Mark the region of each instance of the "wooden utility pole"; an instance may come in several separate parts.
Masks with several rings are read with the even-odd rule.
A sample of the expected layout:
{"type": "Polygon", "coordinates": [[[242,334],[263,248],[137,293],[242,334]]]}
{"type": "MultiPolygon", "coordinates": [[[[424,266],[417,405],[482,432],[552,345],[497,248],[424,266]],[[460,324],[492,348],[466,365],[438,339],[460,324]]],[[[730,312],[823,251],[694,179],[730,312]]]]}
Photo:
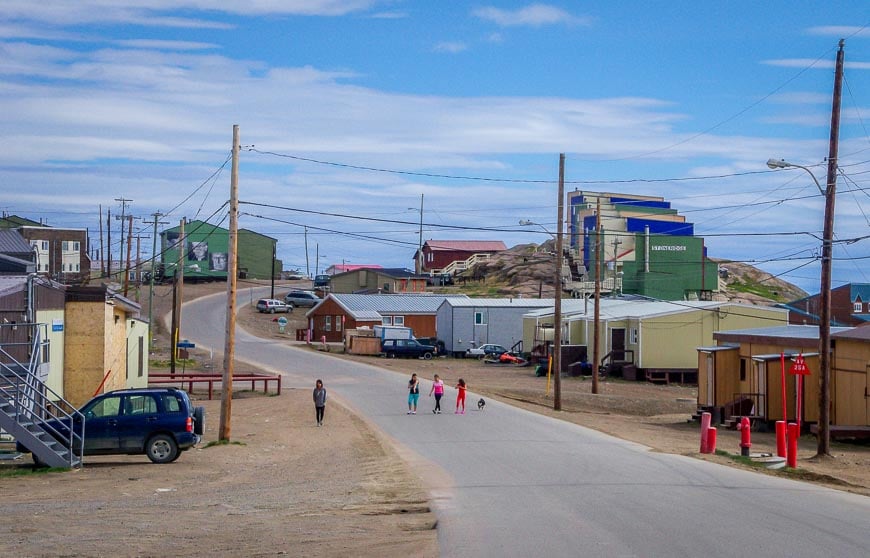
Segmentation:
{"type": "Polygon", "coordinates": [[[112,273],[112,258],[111,235],[111,210],[107,208],[107,240],[105,253],[108,257],[107,268],[104,277],[109,278],[110,280],[112,273]]]}
{"type": "Polygon", "coordinates": [[[306,277],[311,278],[309,261],[308,238],[308,230],[307,225],[304,229],[304,245],[305,249],[306,269],[306,277]]]}
{"type": "Polygon", "coordinates": [[[554,350],[553,357],[554,379],[554,403],[553,408],[557,411],[561,410],[562,336],[562,267],[563,259],[562,246],[564,202],[564,176],[565,154],[561,153],[559,160],[559,166],[557,230],[555,242],[555,281],[554,310],[554,333],[553,338],[554,350]]]}
{"type": "Polygon", "coordinates": [[[832,251],[835,198],[838,162],[838,145],[844,58],[844,40],[841,38],[837,55],[833,97],[827,175],[825,213],[824,222],[820,286],[820,318],[819,341],[820,384],[817,456],[830,456],[831,349],[830,331],[831,323],[831,295],[832,251]]]}
{"type": "Polygon", "coordinates": [[[600,273],[601,269],[600,260],[601,232],[601,200],[598,196],[596,206],[596,217],[594,255],[595,275],[595,291],[593,333],[593,351],[592,394],[598,394],[599,388],[600,344],[600,329],[599,325],[600,319],[600,273]]]}
{"type": "MultiPolygon", "coordinates": [[[[123,267],[124,257],[124,222],[126,214],[126,207],[128,203],[134,200],[123,198],[123,196],[119,198],[115,198],[115,200],[121,203],[122,208],[121,217],[116,216],[116,220],[120,220],[121,224],[121,236],[119,250],[119,268],[123,267]]],[[[111,276],[111,270],[110,273],[111,276]]]]}
{"type": "Polygon", "coordinates": [[[177,346],[180,336],[181,310],[183,298],[184,264],[185,254],[184,250],[185,242],[185,233],[184,231],[185,219],[181,218],[179,228],[179,234],[176,245],[177,255],[173,286],[173,322],[171,334],[171,357],[170,362],[171,368],[171,372],[174,376],[175,370],[175,364],[177,357],[177,346]]]}
{"type": "Polygon", "coordinates": [[[134,267],[136,271],[136,282],[135,299],[138,304],[140,301],[140,292],[142,283],[141,276],[141,264],[140,266],[141,258],[141,235],[136,235],[136,256],[135,263],[134,267]]]}
{"type": "Polygon", "coordinates": [[[162,215],[159,211],[152,214],[154,218],[153,227],[152,250],[151,264],[150,268],[151,272],[150,278],[149,297],[149,349],[153,340],[154,327],[153,320],[153,293],[154,281],[156,273],[156,269],[157,229],[158,223],[164,223],[158,221],[158,218],[162,216],[162,215]]]}
{"type": "Polygon", "coordinates": [[[219,428],[219,439],[225,441],[230,440],[231,426],[232,384],[234,368],[234,335],[236,311],[237,269],[238,213],[238,190],[240,137],[238,125],[233,125],[233,131],[231,185],[229,209],[228,271],[227,280],[227,286],[228,294],[225,339],[224,364],[221,395],[221,410],[219,428]]]}
{"type": "Polygon", "coordinates": [[[129,282],[129,278],[131,266],[132,231],[133,216],[128,214],[127,219],[128,223],[127,232],[127,247],[126,262],[124,272],[124,297],[128,297],[129,282]]]}
{"type": "Polygon", "coordinates": [[[276,250],[276,246],[274,242],[272,243],[271,264],[271,287],[270,298],[275,299],[275,270],[276,250]]]}
{"type": "Polygon", "coordinates": [[[102,207],[100,203],[99,208],[100,237],[100,247],[99,251],[100,267],[100,276],[103,277],[105,276],[105,263],[103,255],[103,230],[102,211],[102,207]]]}

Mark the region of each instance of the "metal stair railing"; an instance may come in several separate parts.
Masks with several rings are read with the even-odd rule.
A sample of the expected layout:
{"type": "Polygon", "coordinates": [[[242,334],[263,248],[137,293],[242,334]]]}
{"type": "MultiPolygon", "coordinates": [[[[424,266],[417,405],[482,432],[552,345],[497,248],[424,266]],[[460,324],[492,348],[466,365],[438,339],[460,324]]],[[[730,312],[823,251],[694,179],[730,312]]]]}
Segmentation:
{"type": "MultiPolygon", "coordinates": [[[[30,341],[16,341],[0,343],[0,426],[34,454],[38,461],[54,467],[77,467],[82,465],[84,434],[84,416],[78,411],[67,411],[73,406],[40,380],[38,372],[42,364],[43,347],[48,345],[47,336],[42,334],[43,324],[15,324],[15,328],[31,328],[30,341]],[[27,345],[29,358],[25,365],[11,353],[20,349],[27,345]]],[[[1,324],[0,333],[7,327],[13,324],[1,324]]],[[[10,338],[14,335],[0,335],[0,338],[10,338]]]]}

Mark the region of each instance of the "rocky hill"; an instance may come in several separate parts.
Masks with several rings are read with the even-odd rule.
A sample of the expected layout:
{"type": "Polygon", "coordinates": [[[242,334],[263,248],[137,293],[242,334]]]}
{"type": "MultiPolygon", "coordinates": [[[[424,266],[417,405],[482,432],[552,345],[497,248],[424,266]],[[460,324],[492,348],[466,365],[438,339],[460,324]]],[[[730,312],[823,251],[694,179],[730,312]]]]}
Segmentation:
{"type": "MultiPolygon", "coordinates": [[[[541,245],[529,244],[518,245],[497,255],[457,278],[457,284],[449,289],[475,296],[501,297],[506,296],[533,298],[554,296],[553,281],[553,264],[554,242],[550,240],[541,245]]],[[[722,260],[713,259],[720,267],[720,277],[719,292],[715,299],[754,305],[768,305],[798,299],[808,295],[805,291],[766,272],[747,264],[722,260]]]]}

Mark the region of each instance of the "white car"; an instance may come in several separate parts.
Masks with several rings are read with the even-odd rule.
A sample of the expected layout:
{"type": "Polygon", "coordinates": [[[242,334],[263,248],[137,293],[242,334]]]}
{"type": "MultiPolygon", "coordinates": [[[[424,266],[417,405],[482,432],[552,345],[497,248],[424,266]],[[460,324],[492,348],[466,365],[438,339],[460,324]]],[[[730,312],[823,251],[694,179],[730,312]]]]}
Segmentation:
{"type": "Polygon", "coordinates": [[[257,310],[261,313],[291,312],[293,310],[293,306],[284,302],[284,301],[273,299],[259,299],[256,305],[257,310]]]}
{"type": "Polygon", "coordinates": [[[485,344],[478,347],[468,349],[465,356],[482,359],[487,356],[498,356],[509,351],[501,345],[493,344],[485,344]]]}

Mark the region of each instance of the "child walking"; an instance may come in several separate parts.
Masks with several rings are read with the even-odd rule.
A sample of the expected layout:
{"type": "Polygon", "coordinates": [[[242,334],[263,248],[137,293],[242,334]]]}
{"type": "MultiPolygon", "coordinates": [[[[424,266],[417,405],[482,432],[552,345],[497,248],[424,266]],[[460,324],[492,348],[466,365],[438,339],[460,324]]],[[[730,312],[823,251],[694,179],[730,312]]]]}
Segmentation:
{"type": "Polygon", "coordinates": [[[409,392],[408,399],[408,415],[416,414],[417,406],[419,398],[419,381],[416,373],[414,373],[408,383],[409,392]]]}
{"type": "Polygon", "coordinates": [[[465,410],[466,388],[467,390],[466,382],[460,378],[456,386],[455,386],[457,390],[456,408],[455,414],[465,414],[465,410]]]}
{"type": "Polygon", "coordinates": [[[435,409],[433,409],[433,414],[441,414],[440,401],[443,395],[444,391],[444,382],[440,378],[439,374],[435,374],[433,383],[430,392],[429,396],[432,396],[434,392],[435,402],[435,409]]]}
{"type": "Polygon", "coordinates": [[[313,397],[316,413],[317,426],[322,426],[327,395],[326,389],[324,388],[322,380],[318,379],[316,381],[316,386],[313,391],[313,397]]]}

